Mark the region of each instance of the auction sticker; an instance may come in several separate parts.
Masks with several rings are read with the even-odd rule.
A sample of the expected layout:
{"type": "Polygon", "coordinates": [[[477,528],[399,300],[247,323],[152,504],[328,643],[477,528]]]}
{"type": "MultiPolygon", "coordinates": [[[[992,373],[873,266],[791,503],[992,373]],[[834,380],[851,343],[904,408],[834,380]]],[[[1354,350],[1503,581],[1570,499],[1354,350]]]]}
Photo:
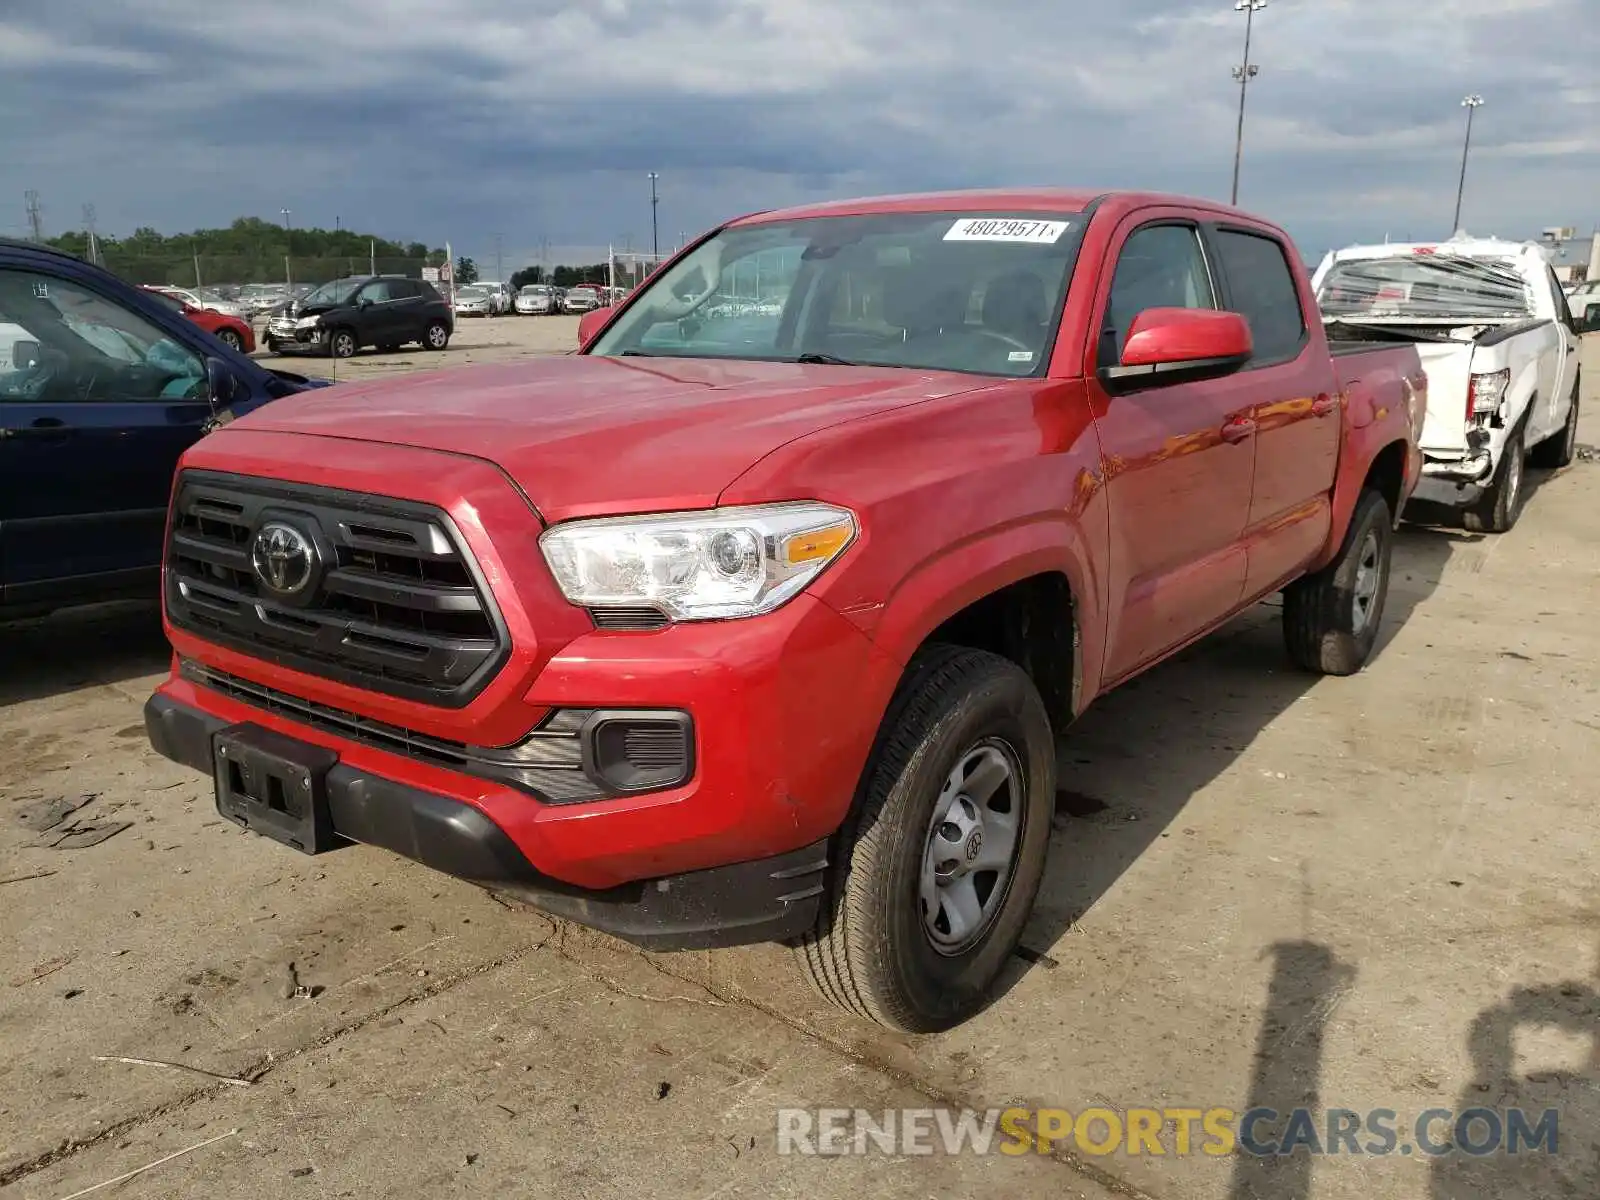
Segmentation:
{"type": "Polygon", "coordinates": [[[1014,242],[1045,244],[1054,244],[1071,226],[1070,222],[1045,220],[984,217],[957,219],[942,240],[949,241],[1014,242]]]}

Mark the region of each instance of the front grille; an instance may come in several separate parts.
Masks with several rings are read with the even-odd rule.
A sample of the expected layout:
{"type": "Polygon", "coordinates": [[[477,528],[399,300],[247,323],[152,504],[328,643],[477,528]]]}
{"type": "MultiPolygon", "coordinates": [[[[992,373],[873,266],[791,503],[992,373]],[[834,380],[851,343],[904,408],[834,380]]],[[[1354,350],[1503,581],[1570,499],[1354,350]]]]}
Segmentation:
{"type": "Polygon", "coordinates": [[[191,470],[179,476],[166,557],[166,602],[172,624],[216,643],[294,669],[387,694],[448,707],[462,707],[478,694],[508,657],[511,641],[475,562],[447,514],[433,506],[341,491],[191,470]],[[258,536],[267,525],[289,527],[310,545],[309,581],[298,594],[273,589],[252,563],[258,536]]]}
{"type": "Polygon", "coordinates": [[[593,709],[557,709],[519,743],[508,747],[481,747],[430,736],[299,697],[185,659],[180,662],[180,675],[187,680],[262,711],[278,715],[311,728],[410,759],[506,784],[551,804],[569,804],[605,798],[613,794],[610,788],[594,781],[584,770],[581,735],[593,709]]]}

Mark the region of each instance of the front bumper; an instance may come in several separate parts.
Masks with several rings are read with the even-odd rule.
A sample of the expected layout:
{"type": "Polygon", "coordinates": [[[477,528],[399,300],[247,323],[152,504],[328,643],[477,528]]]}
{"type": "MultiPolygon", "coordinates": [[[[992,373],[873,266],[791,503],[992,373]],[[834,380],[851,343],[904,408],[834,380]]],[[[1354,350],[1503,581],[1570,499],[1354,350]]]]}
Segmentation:
{"type": "Polygon", "coordinates": [[[322,342],[324,331],[320,326],[304,328],[298,328],[293,325],[273,321],[268,324],[265,337],[280,343],[292,343],[302,345],[316,345],[322,342]]]}
{"type": "MultiPolygon", "coordinates": [[[[826,839],[768,858],[640,881],[601,890],[582,889],[541,874],[500,826],[472,804],[339,762],[328,774],[327,793],[333,832],[351,841],[384,848],[442,872],[528,900],[548,913],[584,924],[653,950],[686,950],[792,938],[810,927],[816,919],[827,861],[826,839]]],[[[157,692],[145,705],[145,724],[152,746],[166,758],[208,774],[213,771],[213,737],[235,722],[157,692]]]]}

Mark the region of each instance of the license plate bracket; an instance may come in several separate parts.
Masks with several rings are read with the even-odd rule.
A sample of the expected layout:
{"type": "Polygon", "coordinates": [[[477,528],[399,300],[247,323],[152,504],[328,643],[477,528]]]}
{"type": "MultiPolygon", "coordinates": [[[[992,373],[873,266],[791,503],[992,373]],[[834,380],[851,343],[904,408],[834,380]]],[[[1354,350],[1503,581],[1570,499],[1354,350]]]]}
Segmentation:
{"type": "Polygon", "coordinates": [[[233,822],[307,854],[318,854],[349,844],[333,831],[327,793],[328,774],[339,758],[333,751],[288,737],[251,723],[227,726],[212,737],[216,803],[219,814],[233,822]]]}

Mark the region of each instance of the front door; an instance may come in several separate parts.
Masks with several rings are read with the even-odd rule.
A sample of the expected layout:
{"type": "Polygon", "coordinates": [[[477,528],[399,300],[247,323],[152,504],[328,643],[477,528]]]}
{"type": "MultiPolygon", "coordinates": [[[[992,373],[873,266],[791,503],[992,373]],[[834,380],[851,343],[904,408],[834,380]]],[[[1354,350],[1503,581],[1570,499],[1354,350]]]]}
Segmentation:
{"type": "Polygon", "coordinates": [[[1142,311],[1157,307],[1218,308],[1218,291],[1196,227],[1185,220],[1148,220],[1120,228],[1109,251],[1110,284],[1097,300],[1097,343],[1089,376],[1103,456],[1110,517],[1107,682],[1114,682],[1216,623],[1238,605],[1245,585],[1246,559],[1242,538],[1249,510],[1256,448],[1247,410],[1241,412],[1235,383],[1230,378],[1173,383],[1117,395],[1108,394],[1096,383],[1095,369],[1117,364],[1131,324],[1142,311]]]}
{"type": "Polygon", "coordinates": [[[52,602],[147,579],[154,597],[169,493],[178,457],[197,439],[210,412],[203,360],[138,314],[79,283],[33,270],[0,269],[0,324],[18,326],[27,333],[28,353],[0,376],[0,579],[7,603],[52,602]]]}

